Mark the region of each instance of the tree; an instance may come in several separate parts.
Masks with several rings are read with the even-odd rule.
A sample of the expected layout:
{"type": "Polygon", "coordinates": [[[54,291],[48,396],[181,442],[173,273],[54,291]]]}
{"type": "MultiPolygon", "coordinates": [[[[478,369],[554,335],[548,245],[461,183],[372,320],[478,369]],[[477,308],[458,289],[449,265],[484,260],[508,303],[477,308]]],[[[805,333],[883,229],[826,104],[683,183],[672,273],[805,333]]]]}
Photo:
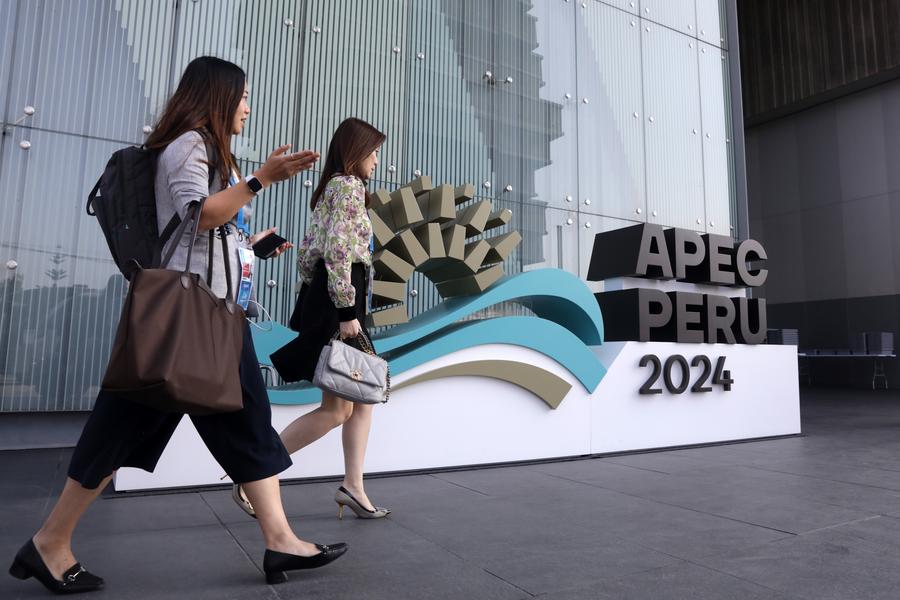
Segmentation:
{"type": "Polygon", "coordinates": [[[67,258],[59,252],[60,246],[57,246],[57,252],[49,259],[53,266],[48,270],[45,273],[52,282],[52,287],[57,287],[59,281],[67,277],[67,271],[60,266],[67,258]]]}

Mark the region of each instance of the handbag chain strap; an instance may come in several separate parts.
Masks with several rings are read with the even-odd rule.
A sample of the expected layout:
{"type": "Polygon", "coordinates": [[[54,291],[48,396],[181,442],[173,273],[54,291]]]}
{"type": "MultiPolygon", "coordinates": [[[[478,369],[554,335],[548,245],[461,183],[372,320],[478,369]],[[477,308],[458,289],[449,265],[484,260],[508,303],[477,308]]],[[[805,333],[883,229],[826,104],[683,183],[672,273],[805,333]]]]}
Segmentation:
{"type": "MultiPolygon", "coordinates": [[[[373,356],[378,356],[370,339],[364,332],[361,331],[355,338],[360,341],[360,346],[364,352],[373,356]]],[[[386,360],[386,375],[385,402],[389,401],[391,386],[390,367],[386,360]]],[[[336,332],[331,340],[340,340],[340,333],[336,332]]]]}

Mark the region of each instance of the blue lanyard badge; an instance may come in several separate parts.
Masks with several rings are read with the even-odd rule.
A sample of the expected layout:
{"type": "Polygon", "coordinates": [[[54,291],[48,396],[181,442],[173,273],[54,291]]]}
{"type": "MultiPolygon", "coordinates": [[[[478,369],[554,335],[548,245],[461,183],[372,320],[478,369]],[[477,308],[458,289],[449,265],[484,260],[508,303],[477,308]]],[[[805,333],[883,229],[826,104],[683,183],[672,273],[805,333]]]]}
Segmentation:
{"type": "Polygon", "coordinates": [[[244,310],[248,309],[249,304],[253,287],[253,272],[255,264],[255,256],[251,248],[238,247],[238,252],[241,268],[241,276],[236,301],[244,310]]]}

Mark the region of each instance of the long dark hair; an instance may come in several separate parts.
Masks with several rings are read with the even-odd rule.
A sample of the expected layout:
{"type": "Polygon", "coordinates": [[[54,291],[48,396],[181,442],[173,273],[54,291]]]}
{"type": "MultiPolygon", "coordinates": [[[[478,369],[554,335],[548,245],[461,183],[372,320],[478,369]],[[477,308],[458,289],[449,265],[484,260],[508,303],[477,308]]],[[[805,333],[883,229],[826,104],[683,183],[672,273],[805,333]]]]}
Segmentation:
{"type": "Polygon", "coordinates": [[[230,151],[233,123],[245,89],[246,75],[242,69],[233,63],[215,57],[204,56],[193,59],[187,66],[175,92],[168,102],[154,129],[145,142],[145,147],[162,150],[185,132],[197,129],[205,130],[203,134],[208,135],[218,154],[216,163],[222,182],[227,181],[233,170],[238,170],[230,151]]]}
{"type": "MultiPolygon", "coordinates": [[[[349,118],[342,121],[334,133],[330,143],[319,182],[312,195],[311,208],[315,208],[328,182],[336,175],[341,173],[356,176],[366,183],[368,179],[368,173],[359,173],[359,165],[363,160],[384,143],[386,136],[372,125],[358,118],[349,118]]],[[[366,207],[369,203],[368,193],[366,199],[366,207]]]]}

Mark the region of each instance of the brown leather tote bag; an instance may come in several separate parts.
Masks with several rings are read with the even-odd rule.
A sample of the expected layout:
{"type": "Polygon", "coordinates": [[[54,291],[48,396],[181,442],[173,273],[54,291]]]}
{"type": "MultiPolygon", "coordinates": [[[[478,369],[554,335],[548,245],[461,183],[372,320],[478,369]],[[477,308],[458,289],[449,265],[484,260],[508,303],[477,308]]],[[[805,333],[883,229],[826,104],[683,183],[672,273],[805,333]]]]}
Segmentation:
{"type": "Polygon", "coordinates": [[[240,410],[243,406],[239,369],[243,341],[244,311],[235,304],[225,235],[222,240],[228,294],[226,299],[218,298],[200,276],[189,271],[203,202],[192,206],[173,237],[174,241],[158,269],[138,269],[133,275],[123,308],[102,388],[111,393],[161,410],[201,415],[240,410]],[[184,271],[166,270],[186,226],[193,221],[191,243],[184,271]]]}

